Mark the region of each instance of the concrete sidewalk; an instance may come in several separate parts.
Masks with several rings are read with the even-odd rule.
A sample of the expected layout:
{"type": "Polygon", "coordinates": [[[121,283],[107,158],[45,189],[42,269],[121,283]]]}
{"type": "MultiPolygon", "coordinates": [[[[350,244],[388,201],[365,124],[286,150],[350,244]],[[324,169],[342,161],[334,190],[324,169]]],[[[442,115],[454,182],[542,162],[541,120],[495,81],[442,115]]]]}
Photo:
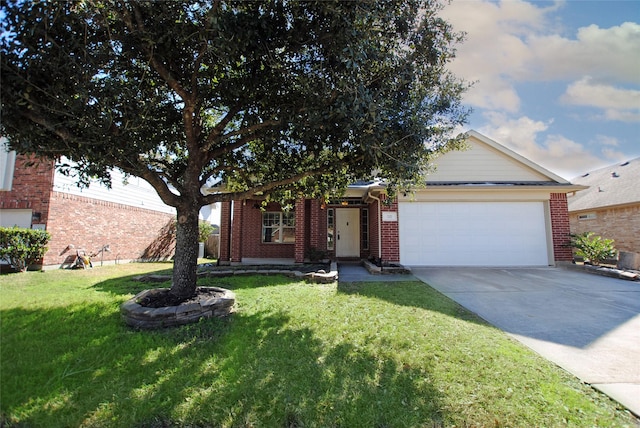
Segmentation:
{"type": "Polygon", "coordinates": [[[605,277],[558,268],[412,268],[415,276],[510,335],[544,357],[621,403],[636,415],[640,417],[640,283],[605,277]]]}
{"type": "Polygon", "coordinates": [[[358,262],[340,262],[338,265],[338,280],[341,282],[387,282],[410,281],[418,281],[420,280],[413,275],[393,274],[371,274],[358,262]]]}

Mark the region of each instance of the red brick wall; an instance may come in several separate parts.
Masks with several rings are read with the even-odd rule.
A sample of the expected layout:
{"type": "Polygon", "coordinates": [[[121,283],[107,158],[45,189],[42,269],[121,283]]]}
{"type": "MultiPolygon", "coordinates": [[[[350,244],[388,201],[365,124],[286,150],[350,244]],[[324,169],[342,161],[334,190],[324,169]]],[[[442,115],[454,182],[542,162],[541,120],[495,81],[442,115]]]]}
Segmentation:
{"type": "Polygon", "coordinates": [[[244,258],[278,258],[293,259],[299,262],[303,262],[305,251],[311,247],[326,251],[326,235],[327,231],[326,222],[326,210],[318,200],[301,200],[296,202],[296,242],[287,244],[262,242],[262,212],[267,211],[278,212],[282,210],[281,205],[272,202],[262,209],[262,201],[257,200],[233,201],[233,220],[229,220],[230,203],[223,203],[221,213],[220,241],[221,261],[239,262],[244,258]],[[229,251],[227,245],[228,235],[231,235],[231,251],[229,251]]]}
{"type": "Polygon", "coordinates": [[[54,169],[54,161],[37,161],[32,165],[26,165],[31,159],[24,156],[17,156],[12,190],[8,192],[0,192],[0,209],[32,209],[32,224],[44,224],[51,237],[43,262],[45,266],[61,265],[76,253],[76,249],[83,248],[90,254],[99,251],[104,245],[109,245],[111,251],[100,255],[96,259],[105,261],[139,259],[160,259],[172,256],[174,251],[174,235],[172,230],[174,215],[53,191],[54,169]]]}
{"type": "Polygon", "coordinates": [[[307,200],[308,208],[308,218],[309,238],[309,242],[308,244],[310,248],[315,248],[321,250],[326,250],[326,215],[323,215],[325,211],[321,209],[321,201],[317,200],[307,200]]]}
{"type": "Polygon", "coordinates": [[[53,187],[54,167],[54,162],[42,160],[37,162],[31,166],[27,166],[26,163],[34,159],[19,155],[16,159],[13,183],[11,191],[4,191],[0,192],[0,209],[31,209],[34,217],[32,223],[46,224],[49,214],[50,200],[53,187]],[[35,218],[36,213],[40,213],[40,219],[35,218]]]}
{"type": "MultiPolygon", "coordinates": [[[[253,200],[248,200],[244,201],[234,201],[234,215],[232,245],[233,262],[240,262],[242,258],[287,258],[291,259],[295,258],[295,244],[266,243],[262,243],[262,218],[261,201],[253,200]]],[[[281,211],[280,205],[275,203],[271,203],[266,207],[266,211],[281,211]]],[[[298,217],[295,222],[299,222],[298,217]]]]}
{"type": "Polygon", "coordinates": [[[552,193],[550,196],[550,210],[552,230],[553,248],[555,261],[572,261],[572,249],[567,245],[569,242],[570,226],[568,213],[566,193],[552,193]]]}
{"type": "Polygon", "coordinates": [[[371,256],[377,258],[381,258],[380,252],[378,226],[381,220],[378,215],[379,213],[378,209],[379,203],[378,201],[373,201],[369,206],[369,251],[371,256]]]}
{"type": "Polygon", "coordinates": [[[96,252],[104,246],[109,245],[111,251],[97,256],[94,261],[128,260],[133,259],[163,259],[173,255],[175,246],[173,230],[174,215],[58,192],[52,192],[47,229],[52,237],[44,261],[44,265],[60,265],[79,248],[84,248],[90,254],[96,252]],[[75,249],[68,249],[68,245],[73,245],[75,249]]]}
{"type": "Polygon", "coordinates": [[[222,202],[221,205],[220,234],[220,239],[219,243],[220,245],[219,254],[221,262],[226,262],[230,261],[231,253],[231,248],[230,244],[231,236],[231,202],[222,202]]]}
{"type": "Polygon", "coordinates": [[[307,227],[306,229],[307,221],[306,209],[307,204],[304,198],[297,198],[295,206],[295,234],[294,257],[296,263],[302,263],[304,259],[305,246],[308,244],[307,235],[307,227]]]}
{"type": "MultiPolygon", "coordinates": [[[[381,223],[382,257],[383,262],[399,262],[400,259],[399,254],[399,236],[398,221],[387,221],[381,223]]],[[[381,208],[381,216],[385,212],[395,212],[397,216],[398,208],[397,198],[389,205],[383,204],[381,208]]]]}

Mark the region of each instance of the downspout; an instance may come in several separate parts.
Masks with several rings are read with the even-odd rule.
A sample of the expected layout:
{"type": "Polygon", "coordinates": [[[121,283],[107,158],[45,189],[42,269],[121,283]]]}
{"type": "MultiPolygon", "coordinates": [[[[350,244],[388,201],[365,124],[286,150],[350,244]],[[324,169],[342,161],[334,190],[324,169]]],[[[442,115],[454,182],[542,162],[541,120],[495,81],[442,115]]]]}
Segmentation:
{"type": "Polygon", "coordinates": [[[381,215],[381,199],[372,195],[371,191],[368,191],[367,196],[372,199],[376,200],[378,203],[378,211],[377,215],[378,221],[377,220],[378,228],[378,252],[380,260],[382,261],[382,247],[381,224],[382,220],[381,215]]]}
{"type": "Polygon", "coordinates": [[[228,264],[231,265],[232,258],[232,254],[233,218],[233,214],[234,210],[235,200],[231,200],[229,206],[229,212],[227,217],[228,227],[228,238],[226,244],[227,248],[228,260],[228,264]]]}

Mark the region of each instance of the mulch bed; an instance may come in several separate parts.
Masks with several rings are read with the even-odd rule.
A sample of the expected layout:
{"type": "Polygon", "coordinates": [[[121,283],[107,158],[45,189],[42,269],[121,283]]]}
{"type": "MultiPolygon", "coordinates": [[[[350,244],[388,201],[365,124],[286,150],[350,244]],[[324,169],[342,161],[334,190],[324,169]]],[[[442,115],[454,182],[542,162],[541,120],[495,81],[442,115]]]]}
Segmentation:
{"type": "Polygon", "coordinates": [[[321,270],[328,272],[330,269],[330,263],[309,263],[280,265],[273,264],[257,265],[243,265],[219,266],[213,263],[207,263],[198,265],[198,273],[221,271],[233,271],[237,270],[248,271],[258,271],[278,270],[299,271],[303,273],[317,272],[321,270]]]}
{"type": "Polygon", "coordinates": [[[197,288],[196,292],[193,296],[185,298],[180,298],[171,294],[169,289],[164,290],[148,295],[136,302],[144,307],[155,308],[174,306],[178,306],[184,304],[197,303],[204,297],[218,297],[223,295],[223,293],[214,291],[212,290],[197,288]]]}

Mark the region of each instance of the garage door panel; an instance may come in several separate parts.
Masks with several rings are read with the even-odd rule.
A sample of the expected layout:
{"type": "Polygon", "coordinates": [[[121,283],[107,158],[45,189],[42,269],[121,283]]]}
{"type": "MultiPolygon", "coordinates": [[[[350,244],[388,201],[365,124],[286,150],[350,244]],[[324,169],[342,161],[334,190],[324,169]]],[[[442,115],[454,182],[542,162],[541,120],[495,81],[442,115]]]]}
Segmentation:
{"type": "Polygon", "coordinates": [[[414,202],[399,204],[400,252],[401,264],[418,266],[435,265],[503,266],[532,265],[547,265],[546,223],[544,213],[544,206],[542,202],[414,202]]]}

